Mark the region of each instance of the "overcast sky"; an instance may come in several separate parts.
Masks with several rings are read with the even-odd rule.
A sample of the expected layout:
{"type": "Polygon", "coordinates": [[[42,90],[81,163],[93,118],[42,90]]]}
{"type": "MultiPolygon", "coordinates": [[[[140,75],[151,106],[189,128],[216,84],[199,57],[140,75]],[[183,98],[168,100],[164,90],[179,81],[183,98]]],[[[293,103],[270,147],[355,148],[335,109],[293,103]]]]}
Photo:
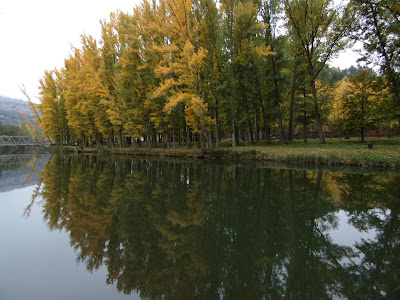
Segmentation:
{"type": "Polygon", "coordinates": [[[100,37],[100,19],[109,19],[110,13],[119,10],[130,13],[139,0],[70,0],[66,1],[42,0],[0,0],[0,95],[15,98],[24,99],[24,95],[20,92],[18,85],[24,84],[31,97],[38,96],[39,79],[43,76],[44,70],[51,70],[55,68],[61,68],[71,49],[71,45],[80,47],[80,35],[84,33],[100,37]]]}
{"type": "MultiPolygon", "coordinates": [[[[71,45],[80,47],[80,35],[84,33],[92,35],[98,39],[100,35],[100,19],[109,19],[110,13],[118,10],[130,13],[139,0],[70,0],[66,1],[42,0],[0,0],[0,95],[25,100],[24,95],[19,91],[19,86],[24,84],[32,99],[37,98],[39,81],[45,70],[60,69],[71,51],[71,45]]],[[[355,63],[355,57],[351,52],[333,61],[332,65],[340,65],[344,69],[355,63]]]]}

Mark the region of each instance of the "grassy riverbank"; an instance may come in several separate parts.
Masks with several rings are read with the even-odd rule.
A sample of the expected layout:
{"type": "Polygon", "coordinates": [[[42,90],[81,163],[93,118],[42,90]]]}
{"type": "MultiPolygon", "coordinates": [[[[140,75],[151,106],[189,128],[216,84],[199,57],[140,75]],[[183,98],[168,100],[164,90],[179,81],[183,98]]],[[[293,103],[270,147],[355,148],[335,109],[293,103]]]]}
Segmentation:
{"type": "Polygon", "coordinates": [[[187,149],[183,146],[175,149],[155,148],[150,149],[144,148],[108,148],[104,147],[96,148],[86,148],[82,149],[71,146],[53,149],[56,151],[71,152],[87,152],[108,154],[116,154],[150,156],[165,157],[199,158],[206,159],[243,160],[281,162],[297,164],[320,165],[326,165],[331,166],[335,165],[368,167],[400,168],[400,138],[374,138],[368,139],[363,144],[356,138],[348,140],[342,139],[327,139],[326,144],[324,145],[319,144],[318,140],[311,140],[306,144],[301,140],[289,142],[287,145],[280,145],[278,140],[269,145],[263,142],[258,146],[240,146],[235,148],[231,148],[228,141],[223,141],[219,148],[215,148],[211,150],[191,149],[187,149]],[[368,148],[368,144],[372,144],[372,149],[368,148]]]}

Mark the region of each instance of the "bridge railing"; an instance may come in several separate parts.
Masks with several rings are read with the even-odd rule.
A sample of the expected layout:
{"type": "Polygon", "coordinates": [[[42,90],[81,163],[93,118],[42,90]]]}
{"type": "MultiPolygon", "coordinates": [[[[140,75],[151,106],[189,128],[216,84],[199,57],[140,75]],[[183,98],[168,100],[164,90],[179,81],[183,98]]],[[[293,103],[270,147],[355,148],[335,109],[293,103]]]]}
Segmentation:
{"type": "Polygon", "coordinates": [[[49,142],[42,138],[30,136],[0,136],[0,146],[4,146],[25,145],[42,145],[49,144],[49,142]]]}

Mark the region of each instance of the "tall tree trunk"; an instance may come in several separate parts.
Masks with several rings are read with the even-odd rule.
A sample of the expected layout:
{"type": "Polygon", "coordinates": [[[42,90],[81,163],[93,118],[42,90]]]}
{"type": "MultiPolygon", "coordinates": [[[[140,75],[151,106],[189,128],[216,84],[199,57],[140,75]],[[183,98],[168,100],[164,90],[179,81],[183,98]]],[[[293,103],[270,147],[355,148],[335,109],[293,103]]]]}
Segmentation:
{"type": "MultiPolygon", "coordinates": [[[[260,88],[258,88],[258,92],[259,102],[260,105],[263,118],[264,131],[266,136],[267,144],[270,144],[271,142],[270,132],[268,124],[268,119],[262,98],[261,92],[260,88]]],[[[260,87],[258,80],[257,82],[257,86],[260,87]]]]}
{"type": "Polygon", "coordinates": [[[280,138],[280,144],[287,144],[287,141],[285,136],[285,132],[283,126],[282,118],[279,115],[279,122],[280,138]]]}
{"type": "Polygon", "coordinates": [[[360,128],[361,134],[361,142],[364,142],[364,125],[363,127],[364,121],[364,100],[362,97],[361,102],[361,112],[362,124],[360,128]]]}
{"type": "Polygon", "coordinates": [[[236,141],[236,137],[235,128],[236,128],[234,119],[233,112],[232,113],[231,119],[232,133],[232,147],[236,147],[237,143],[236,141]]]}
{"type": "Polygon", "coordinates": [[[157,132],[155,128],[153,128],[153,134],[154,148],[157,148],[157,132]]]}
{"type": "Polygon", "coordinates": [[[186,122],[185,124],[185,129],[184,127],[185,134],[185,138],[184,136],[185,142],[185,147],[187,150],[189,146],[188,135],[188,129],[186,125],[186,122]]]}
{"type": "Polygon", "coordinates": [[[294,109],[295,95],[296,85],[297,67],[297,63],[295,63],[294,66],[292,82],[292,87],[290,97],[289,119],[288,138],[289,141],[293,140],[293,117],[294,109]]]}
{"type": "Polygon", "coordinates": [[[219,142],[218,125],[218,112],[217,103],[214,109],[214,113],[215,125],[214,124],[215,128],[215,147],[219,148],[219,142]]]}
{"type": "Polygon", "coordinates": [[[167,149],[170,149],[170,137],[169,130],[167,127],[166,134],[166,143],[167,149]]]}
{"type": "Polygon", "coordinates": [[[324,137],[323,132],[320,115],[319,106],[317,100],[317,93],[315,84],[315,80],[313,77],[311,80],[311,84],[313,99],[314,105],[315,117],[319,135],[320,141],[321,144],[325,144],[325,140],[324,137]]]}
{"type": "Polygon", "coordinates": [[[307,143],[307,107],[306,94],[306,90],[304,85],[303,95],[304,99],[303,117],[303,125],[304,139],[304,143],[307,143]]]}
{"type": "Polygon", "coordinates": [[[236,147],[237,143],[237,138],[235,130],[236,130],[235,117],[235,110],[234,99],[233,90],[234,74],[234,70],[232,65],[233,59],[233,22],[234,24],[233,15],[233,3],[232,5],[229,16],[229,48],[231,65],[230,66],[230,93],[231,111],[231,115],[232,137],[232,147],[236,147]]]}
{"type": "MultiPolygon", "coordinates": [[[[214,118],[215,122],[214,126],[215,134],[215,147],[218,147],[219,145],[218,123],[219,119],[218,121],[219,114],[218,116],[218,100],[216,95],[215,86],[214,80],[212,80],[211,90],[214,101],[214,118]]],[[[213,76],[214,74],[214,60],[212,56],[211,65],[211,69],[213,76]]]]}
{"type": "Polygon", "coordinates": [[[364,141],[364,127],[362,126],[360,127],[361,139],[362,144],[364,141]]]}
{"type": "Polygon", "coordinates": [[[253,115],[254,121],[254,133],[255,141],[256,145],[259,145],[259,135],[258,120],[257,111],[254,111],[253,115]]]}
{"type": "Polygon", "coordinates": [[[173,149],[177,148],[176,147],[175,142],[175,135],[174,120],[174,110],[172,110],[172,125],[171,123],[172,127],[172,137],[173,149]]]}

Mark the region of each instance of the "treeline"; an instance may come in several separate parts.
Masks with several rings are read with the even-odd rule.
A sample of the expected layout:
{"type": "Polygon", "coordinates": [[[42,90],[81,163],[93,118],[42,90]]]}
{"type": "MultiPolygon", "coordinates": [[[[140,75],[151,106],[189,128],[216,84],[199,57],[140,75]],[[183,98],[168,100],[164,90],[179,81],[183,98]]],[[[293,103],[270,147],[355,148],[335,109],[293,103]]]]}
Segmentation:
{"type": "Polygon", "coordinates": [[[18,125],[8,124],[2,124],[0,121],[0,136],[27,136],[31,135],[30,131],[29,130],[26,126],[25,124],[18,125]]]}
{"type": "Polygon", "coordinates": [[[327,133],[363,130],[400,120],[399,79],[399,55],[400,9],[395,1],[351,1],[344,5],[325,0],[265,0],[244,1],[230,0],[212,1],[163,0],[151,2],[145,0],[129,14],[119,12],[111,14],[110,20],[101,22],[102,36],[99,42],[89,35],[82,35],[82,48],[75,48],[61,70],[46,71],[40,82],[41,103],[36,108],[37,120],[46,135],[58,144],[105,145],[135,145],[144,141],[148,147],[156,147],[159,142],[170,148],[182,143],[189,147],[195,141],[205,148],[217,146],[222,137],[231,137],[232,146],[238,145],[242,139],[246,145],[277,136],[283,144],[299,135],[306,141],[309,133],[318,135],[322,144],[327,133]],[[327,69],[327,62],[355,38],[364,43],[364,59],[366,67],[374,63],[381,67],[379,75],[370,70],[363,70],[361,75],[352,79],[344,78],[339,84],[340,72],[327,69]]]}

